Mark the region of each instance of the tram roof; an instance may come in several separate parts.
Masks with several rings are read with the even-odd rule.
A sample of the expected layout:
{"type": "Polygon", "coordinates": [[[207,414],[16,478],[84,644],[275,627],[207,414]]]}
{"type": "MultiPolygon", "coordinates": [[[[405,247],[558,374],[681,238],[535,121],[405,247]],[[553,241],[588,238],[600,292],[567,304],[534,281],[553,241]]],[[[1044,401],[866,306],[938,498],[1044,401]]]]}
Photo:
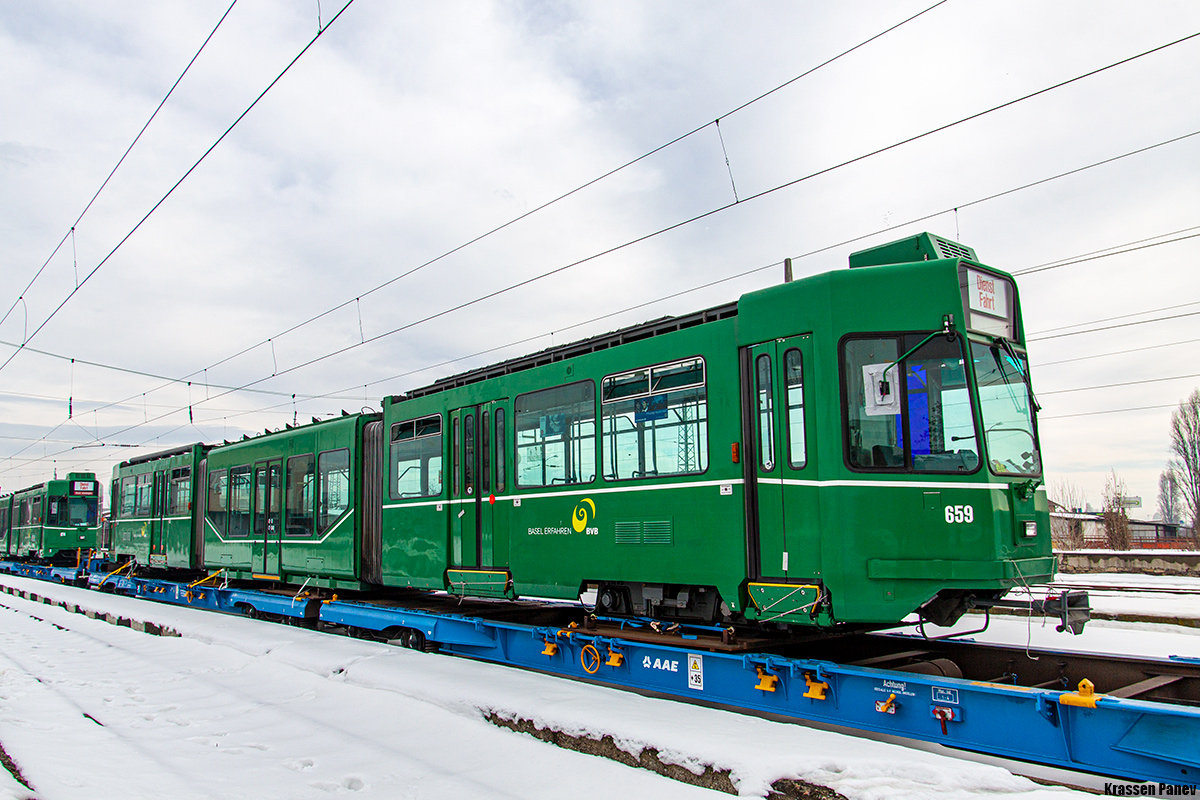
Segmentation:
{"type": "Polygon", "coordinates": [[[655,336],[734,317],[738,310],[738,302],[734,301],[684,315],[663,317],[570,343],[549,348],[527,355],[518,357],[444,378],[426,386],[411,390],[403,395],[390,397],[393,403],[429,395],[470,384],[572,358],[655,336]]]}

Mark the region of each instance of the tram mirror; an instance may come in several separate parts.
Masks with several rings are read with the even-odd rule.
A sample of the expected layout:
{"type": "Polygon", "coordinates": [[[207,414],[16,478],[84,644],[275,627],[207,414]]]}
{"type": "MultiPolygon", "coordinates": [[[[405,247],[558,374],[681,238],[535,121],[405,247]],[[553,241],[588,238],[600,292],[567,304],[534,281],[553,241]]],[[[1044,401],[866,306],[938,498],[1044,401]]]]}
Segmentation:
{"type": "Polygon", "coordinates": [[[892,384],[897,385],[899,364],[878,363],[863,365],[862,369],[865,392],[865,412],[867,416],[892,416],[900,413],[900,402],[899,393],[891,391],[892,384]]]}

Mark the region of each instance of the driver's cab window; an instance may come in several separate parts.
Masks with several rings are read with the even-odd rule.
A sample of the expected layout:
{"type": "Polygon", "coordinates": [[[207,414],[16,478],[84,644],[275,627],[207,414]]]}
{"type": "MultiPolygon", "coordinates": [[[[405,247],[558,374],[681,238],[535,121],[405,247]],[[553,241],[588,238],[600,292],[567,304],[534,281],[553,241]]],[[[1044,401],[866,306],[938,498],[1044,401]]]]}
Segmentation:
{"type": "Polygon", "coordinates": [[[975,424],[960,337],[920,333],[849,338],[842,345],[842,375],[845,405],[847,463],[854,469],[873,471],[963,473],[976,471],[980,464],[975,424]]]}

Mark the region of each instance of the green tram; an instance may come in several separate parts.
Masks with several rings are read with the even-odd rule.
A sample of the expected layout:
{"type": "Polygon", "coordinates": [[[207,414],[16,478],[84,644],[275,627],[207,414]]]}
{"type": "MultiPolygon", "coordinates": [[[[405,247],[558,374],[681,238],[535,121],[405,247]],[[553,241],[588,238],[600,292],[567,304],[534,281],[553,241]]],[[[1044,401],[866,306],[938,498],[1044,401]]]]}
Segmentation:
{"type": "Polygon", "coordinates": [[[202,529],[197,500],[204,488],[204,458],[210,447],[197,443],[124,461],[114,467],[110,496],[112,506],[109,519],[108,548],[119,560],[131,559],[147,567],[190,570],[202,568],[202,529]]]}
{"type": "Polygon", "coordinates": [[[916,611],[935,624],[951,624],[973,603],[995,600],[1013,587],[1048,581],[1055,572],[1032,393],[1016,286],[1010,276],[979,263],[973,250],[929,233],[851,255],[850,268],[789,282],[745,295],[735,303],[686,316],[666,318],[447,378],[402,396],[385,398],[380,414],[350,415],[217,447],[208,454],[204,564],[237,576],[337,588],[412,587],[476,596],[583,599],[603,614],[714,622],[748,619],[795,625],[892,624],[916,611]]]}
{"type": "Polygon", "coordinates": [[[100,532],[99,513],[101,486],[93,472],[68,473],[66,479],[55,479],[0,497],[0,544],[3,554],[15,558],[43,560],[58,560],[77,559],[81,553],[98,548],[100,532]]]}
{"type": "Polygon", "coordinates": [[[361,588],[379,583],[379,576],[369,569],[379,545],[379,493],[382,487],[381,426],[378,415],[358,414],[339,417],[216,447],[208,454],[204,556],[205,567],[226,571],[232,577],[307,583],[315,586],[361,588]]]}

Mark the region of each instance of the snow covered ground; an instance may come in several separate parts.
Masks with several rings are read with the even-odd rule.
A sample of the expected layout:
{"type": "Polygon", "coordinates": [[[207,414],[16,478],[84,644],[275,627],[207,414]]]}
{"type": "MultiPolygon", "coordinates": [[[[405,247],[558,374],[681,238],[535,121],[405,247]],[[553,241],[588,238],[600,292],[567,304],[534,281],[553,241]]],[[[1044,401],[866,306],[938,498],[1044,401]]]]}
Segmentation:
{"type": "MultiPolygon", "coordinates": [[[[1040,786],[982,758],[945,754],[935,745],[905,746],[681,704],[494,666],[240,618],[117,597],[2,575],[0,583],[176,629],[182,638],[152,636],[0,593],[0,741],[35,791],[30,793],[0,770],[0,798],[271,798],[559,798],[597,794],[614,797],[715,797],[719,795],[606,760],[563,750],[487,723],[485,714],[525,718],[575,735],[611,735],[624,750],[657,749],[661,758],[700,771],[705,764],[729,770],[741,796],[763,797],[777,778],[794,778],[830,787],[850,798],[1026,798],[1034,800],[1084,795],[1064,788],[1040,786]]],[[[1079,638],[1054,633],[1052,625],[996,618],[984,639],[1096,651],[1162,654],[1200,652],[1200,631],[1170,626],[1095,623],[1079,638]]],[[[1077,775],[1079,785],[1103,785],[1095,779],[1077,775]]]]}

